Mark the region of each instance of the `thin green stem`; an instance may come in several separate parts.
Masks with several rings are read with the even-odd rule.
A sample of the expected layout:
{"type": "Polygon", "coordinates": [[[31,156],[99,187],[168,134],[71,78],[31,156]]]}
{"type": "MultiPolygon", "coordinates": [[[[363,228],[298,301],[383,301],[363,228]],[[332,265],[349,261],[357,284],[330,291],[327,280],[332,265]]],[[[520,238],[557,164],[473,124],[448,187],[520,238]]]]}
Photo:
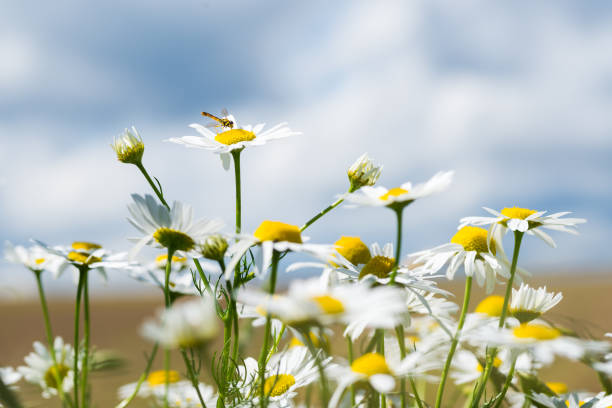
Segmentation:
{"type": "MultiPolygon", "coordinates": [[[[170,308],[171,304],[171,298],[170,294],[169,285],[171,270],[172,259],[174,252],[175,252],[173,248],[167,248],[167,256],[165,274],[164,291],[165,301],[165,305],[166,309],[170,308]]],[[[168,402],[169,384],[170,358],[170,350],[167,346],[164,351],[164,362],[165,378],[164,399],[163,404],[164,408],[168,408],[169,404],[168,402]]]]}
{"type": "Polygon", "coordinates": [[[501,405],[504,399],[508,389],[512,381],[518,356],[516,356],[513,360],[505,382],[503,387],[500,393],[497,398],[494,408],[499,408],[501,405]]]}
{"type": "MultiPolygon", "coordinates": [[[[352,365],[354,358],[353,348],[353,344],[350,336],[346,336],[347,343],[348,353],[349,364],[352,365]]],[[[356,396],[354,384],[350,384],[350,389],[351,407],[355,406],[356,402],[356,396]]]]}
{"type": "Polygon", "coordinates": [[[170,211],[170,207],[165,200],[162,192],[153,181],[146,170],[142,163],[135,164],[140,170],[154,191],[161,203],[170,211]]]}
{"type": "Polygon", "coordinates": [[[155,343],[152,350],[151,354],[149,357],[144,371],[139,378],[133,391],[132,394],[120,402],[115,408],[126,408],[132,401],[138,393],[142,384],[147,378],[158,349],[158,343],[155,343]]]}
{"type": "Polygon", "coordinates": [[[84,322],[84,353],[82,367],[81,396],[81,400],[84,407],[89,406],[88,383],[89,362],[90,340],[90,319],[88,279],[89,272],[86,272],[84,276],[83,285],[84,322]]]}
{"type": "Polygon", "coordinates": [[[78,282],[75,306],[74,333],[74,350],[73,373],[74,404],[75,408],[79,408],[79,373],[78,369],[79,355],[80,331],[80,309],[84,277],[87,273],[86,267],[79,267],[79,278],[78,282]]]}
{"type": "MultiPolygon", "coordinates": [[[[512,291],[513,283],[516,273],[518,259],[521,243],[524,233],[519,231],[514,231],[514,247],[510,272],[510,277],[507,284],[504,300],[498,326],[500,329],[504,326],[512,291]]],[[[484,369],[475,391],[472,396],[471,407],[476,407],[479,403],[485,388],[489,377],[493,369],[494,360],[497,352],[497,348],[492,348],[487,353],[487,359],[485,369],[484,369]]]]}
{"type": "Polygon", "coordinates": [[[342,203],[344,200],[343,196],[321,211],[312,218],[305,223],[300,229],[301,233],[320,218],[342,203]]]}
{"type": "Polygon", "coordinates": [[[466,279],[464,296],[462,309],[456,332],[451,342],[451,346],[444,366],[439,386],[437,392],[435,408],[440,408],[442,403],[444,389],[445,385],[452,361],[466,317],[471,293],[472,283],[472,276],[468,276],[466,279]]]}
{"type": "Polygon", "coordinates": [[[329,403],[329,391],[325,371],[321,357],[321,353],[317,351],[310,337],[310,333],[306,331],[302,333],[304,338],[305,343],[307,346],[316,363],[318,369],[321,386],[321,400],[322,404],[321,407],[328,407],[329,403]]]}
{"type": "MultiPolygon", "coordinates": [[[[205,286],[205,288],[212,297],[213,292],[209,282],[198,259],[194,258],[193,260],[199,275],[202,282],[205,286]]],[[[223,268],[222,271],[224,270],[223,268]]]]}
{"type": "MultiPolygon", "coordinates": [[[[407,353],[406,352],[405,342],[404,329],[402,325],[398,325],[396,328],[396,334],[400,351],[400,355],[402,360],[406,357],[407,353]]],[[[406,408],[406,382],[404,377],[400,381],[401,403],[401,408],[406,408]]],[[[413,392],[415,396],[415,400],[419,408],[423,408],[422,403],[417,391],[416,386],[412,377],[410,377],[410,381],[413,392]]]]}
{"type": "Polygon", "coordinates": [[[206,408],[206,405],[204,401],[203,397],[199,388],[199,382],[193,367],[184,349],[181,349],[181,353],[188,371],[188,374],[192,383],[192,385],[196,392],[202,408],[206,408]]]}
{"type": "Polygon", "coordinates": [[[234,163],[235,183],[236,212],[236,233],[241,233],[241,187],[240,158],[240,154],[243,149],[238,149],[231,152],[233,159],[234,163]]]}
{"type": "Polygon", "coordinates": [[[390,285],[394,284],[398,269],[400,260],[401,249],[402,239],[402,225],[403,207],[395,210],[397,218],[396,227],[397,231],[396,232],[396,243],[395,254],[394,267],[391,276],[390,281],[390,285]]]}

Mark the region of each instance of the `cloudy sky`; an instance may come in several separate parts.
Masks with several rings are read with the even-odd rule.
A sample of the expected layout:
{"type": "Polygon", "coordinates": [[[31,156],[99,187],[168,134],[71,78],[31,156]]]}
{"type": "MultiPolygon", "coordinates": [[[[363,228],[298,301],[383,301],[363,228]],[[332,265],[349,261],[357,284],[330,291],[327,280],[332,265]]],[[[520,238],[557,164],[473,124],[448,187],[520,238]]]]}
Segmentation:
{"type": "MultiPolygon", "coordinates": [[[[219,112],[225,106],[243,123],[286,121],[303,135],[243,152],[244,230],[253,230],[262,219],[277,219],[299,225],[347,189],[346,168],[364,151],[385,167],[379,184],[392,187],[409,180],[423,181],[439,170],[456,169],[456,181],[448,193],[415,203],[405,214],[404,254],[448,241],[461,216],[482,214],[481,205],[497,208],[514,205],[552,211],[570,210],[587,219],[579,237],[555,235],[559,248],[554,251],[535,239],[528,240],[520,262],[536,271],[599,270],[612,264],[607,234],[612,228],[610,173],[612,169],[612,6],[609,2],[529,1],[499,2],[374,1],[143,1],[87,3],[63,0],[55,2],[5,2],[0,19],[0,239],[23,245],[32,237],[54,244],[67,244],[74,240],[97,241],[115,250],[126,250],[135,231],[125,220],[130,193],[149,193],[148,186],[134,167],[117,163],[108,143],[127,126],[137,126],[146,143],[145,165],[163,184],[167,197],[192,204],[198,217],[222,217],[230,226],[233,221],[233,175],[223,170],[216,155],[163,142],[166,138],[193,134],[188,124],[202,121],[199,111],[219,112]]],[[[394,214],[380,209],[338,209],[308,232],[314,242],[333,242],[341,235],[361,235],[367,243],[394,239],[394,214]]],[[[32,276],[2,260],[0,274],[5,291],[26,294],[33,290],[32,276]]],[[[134,290],[128,279],[116,272],[103,290],[109,293],[134,290]]],[[[67,277],[50,285],[55,292],[71,288],[71,280],[67,277]]]]}

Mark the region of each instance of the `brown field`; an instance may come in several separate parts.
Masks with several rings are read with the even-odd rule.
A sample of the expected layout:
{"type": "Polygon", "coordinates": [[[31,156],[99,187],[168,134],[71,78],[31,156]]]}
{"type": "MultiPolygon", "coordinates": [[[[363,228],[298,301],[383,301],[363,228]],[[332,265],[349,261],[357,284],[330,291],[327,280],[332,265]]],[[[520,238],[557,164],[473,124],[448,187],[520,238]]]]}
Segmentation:
{"type": "MultiPolygon", "coordinates": [[[[119,386],[136,380],[142,371],[145,361],[144,354],[150,350],[151,345],[140,338],[138,331],[141,322],[162,305],[161,299],[143,298],[127,299],[98,299],[92,303],[92,343],[100,349],[114,351],[125,360],[124,366],[114,370],[92,374],[94,406],[102,408],[113,407],[117,402],[116,391],[119,386]]],[[[552,320],[565,325],[583,334],[591,334],[599,337],[605,332],[612,332],[612,275],[608,272],[578,277],[567,274],[561,277],[550,276],[545,279],[533,279],[532,285],[545,284],[551,289],[563,291],[564,299],[549,316],[552,320]]],[[[43,324],[39,304],[33,301],[23,302],[0,303],[0,366],[16,366],[22,364],[24,356],[32,350],[32,341],[44,339],[43,324]]],[[[543,371],[542,376],[546,381],[563,381],[568,383],[571,389],[599,391],[598,383],[592,371],[579,365],[561,362],[543,371]]],[[[72,343],[73,308],[71,301],[55,299],[49,303],[55,333],[64,337],[66,341],[72,343]]],[[[40,399],[38,390],[21,382],[20,394],[26,407],[56,407],[52,402],[40,399]]],[[[442,285],[457,295],[456,302],[461,302],[462,290],[460,284],[442,285]]],[[[483,295],[482,291],[476,290],[471,304],[472,310],[483,295]]],[[[137,400],[132,407],[147,407],[146,403],[137,400]]],[[[502,287],[498,285],[497,292],[501,294],[502,287]]],[[[160,367],[161,358],[155,364],[160,367]]],[[[176,359],[175,367],[181,367],[176,359]]]]}

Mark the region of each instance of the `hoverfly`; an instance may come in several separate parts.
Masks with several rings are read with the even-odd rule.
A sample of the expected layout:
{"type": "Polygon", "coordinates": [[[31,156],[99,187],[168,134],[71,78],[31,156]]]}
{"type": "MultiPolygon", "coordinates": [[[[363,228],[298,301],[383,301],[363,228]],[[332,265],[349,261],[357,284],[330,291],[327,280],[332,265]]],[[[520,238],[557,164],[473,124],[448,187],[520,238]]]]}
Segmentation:
{"type": "Polygon", "coordinates": [[[206,125],[206,127],[222,127],[232,129],[234,125],[234,122],[226,118],[229,114],[229,113],[226,109],[222,109],[221,113],[225,117],[221,118],[206,112],[201,112],[202,115],[211,119],[215,120],[217,123],[211,123],[206,125]]]}

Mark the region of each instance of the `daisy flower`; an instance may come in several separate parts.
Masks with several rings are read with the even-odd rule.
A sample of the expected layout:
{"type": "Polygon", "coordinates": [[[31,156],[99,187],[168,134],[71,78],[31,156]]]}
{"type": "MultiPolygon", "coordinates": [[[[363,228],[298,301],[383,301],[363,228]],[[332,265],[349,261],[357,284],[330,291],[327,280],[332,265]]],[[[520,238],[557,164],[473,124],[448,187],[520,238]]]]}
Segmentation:
{"type": "MultiPolygon", "coordinates": [[[[171,293],[189,295],[198,295],[200,294],[194,285],[192,273],[187,266],[187,258],[173,255],[172,260],[169,287],[171,293]]],[[[139,266],[130,268],[129,276],[141,282],[154,285],[158,287],[163,291],[165,286],[165,270],[167,262],[167,254],[163,254],[156,257],[154,261],[144,266],[139,266]]]]}
{"type": "MultiPolygon", "coordinates": [[[[413,265],[435,273],[448,263],[445,276],[451,281],[459,267],[463,264],[466,277],[474,276],[479,286],[485,286],[487,293],[492,292],[498,275],[509,278],[509,266],[502,249],[495,239],[489,239],[487,230],[478,227],[464,226],[451,238],[451,242],[431,249],[414,253],[409,256],[413,265]]],[[[517,268],[519,275],[525,275],[527,271],[517,268]]]]}
{"type": "Polygon", "coordinates": [[[111,147],[115,152],[119,161],[127,164],[141,165],[143,155],[145,146],[138,132],[135,127],[132,127],[131,131],[126,128],[124,132],[120,136],[116,137],[111,145],[111,147]]]}
{"type": "Polygon", "coordinates": [[[55,265],[63,263],[63,260],[59,257],[50,253],[44,248],[38,245],[35,245],[27,248],[23,246],[13,246],[10,242],[6,241],[5,244],[5,252],[4,250],[5,259],[12,263],[21,264],[32,271],[38,273],[48,268],[53,271],[57,269],[55,265]]]}
{"type": "Polygon", "coordinates": [[[567,232],[573,234],[579,234],[574,227],[578,224],[585,223],[587,219],[577,218],[561,218],[565,215],[570,214],[570,212],[562,212],[546,215],[546,211],[540,211],[529,209],[516,207],[504,208],[501,212],[485,207],[482,208],[494,217],[477,217],[479,216],[466,217],[461,219],[459,228],[468,225],[474,225],[478,226],[487,225],[491,225],[491,232],[493,236],[496,229],[500,227],[504,230],[509,230],[523,232],[530,235],[534,235],[540,238],[549,245],[554,248],[556,245],[552,238],[541,229],[547,229],[567,232]]]}
{"type": "MultiPolygon", "coordinates": [[[[168,395],[168,399],[169,407],[174,408],[203,408],[198,395],[193,385],[190,381],[180,381],[169,388],[168,395]]],[[[208,407],[216,407],[217,403],[217,396],[212,386],[199,382],[198,387],[204,403],[208,407]]],[[[157,399],[158,403],[161,407],[165,400],[164,387],[156,387],[153,392],[157,399]]]]}
{"type": "Polygon", "coordinates": [[[68,393],[72,389],[73,383],[73,360],[74,352],[72,346],[64,343],[62,337],[56,337],[54,343],[55,354],[57,359],[57,365],[54,365],[53,360],[49,351],[41,342],[33,342],[34,351],[24,358],[26,365],[17,368],[18,372],[23,375],[24,379],[28,382],[39,385],[42,390],[42,397],[47,398],[58,394],[58,388],[57,377],[61,383],[61,386],[64,393],[68,393]]]}
{"type": "Polygon", "coordinates": [[[365,186],[373,186],[381,175],[382,166],[376,166],[371,160],[365,152],[364,154],[357,159],[350,167],[347,172],[348,178],[350,183],[349,194],[365,186]]]}
{"type": "MultiPolygon", "coordinates": [[[[182,381],[180,375],[177,371],[169,370],[166,375],[166,370],[158,370],[150,372],[145,381],[141,385],[136,395],[144,399],[153,395],[156,389],[161,389],[163,394],[165,387],[167,377],[167,379],[170,389],[182,381]]],[[[138,384],[137,382],[132,383],[120,387],[118,391],[118,395],[120,399],[125,399],[132,395],[138,384]]]]}
{"type": "Polygon", "coordinates": [[[405,296],[402,289],[382,286],[372,288],[363,284],[342,284],[331,288],[323,284],[319,278],[291,281],[287,295],[276,295],[272,296],[259,290],[249,289],[239,292],[238,298],[241,302],[255,306],[259,306],[275,317],[289,325],[296,327],[303,327],[318,323],[324,325],[337,322],[347,324],[345,334],[356,340],[366,327],[391,329],[403,320],[406,309],[405,296]]]}
{"type": "Polygon", "coordinates": [[[217,321],[217,317],[214,300],[208,296],[193,300],[174,304],[170,308],[162,310],[158,315],[158,319],[145,322],[141,330],[142,335],[153,342],[158,342],[163,346],[169,348],[190,348],[202,346],[215,337],[218,331],[217,321]]]}
{"type": "Polygon", "coordinates": [[[228,249],[228,255],[232,258],[225,269],[225,278],[230,279],[236,266],[240,260],[249,249],[254,246],[261,246],[262,256],[261,270],[256,270],[255,274],[265,274],[271,263],[274,251],[279,252],[302,252],[318,258],[327,262],[335,251],[332,245],[309,244],[304,242],[306,239],[302,237],[300,230],[298,226],[276,221],[264,220],[252,235],[238,235],[239,241],[237,242],[228,249]]]}
{"type": "Polygon", "coordinates": [[[605,396],[605,394],[601,393],[595,397],[587,399],[586,401],[581,400],[577,394],[571,393],[566,397],[562,398],[555,396],[550,396],[543,394],[537,394],[527,397],[547,408],[608,408],[612,403],[612,395],[605,396]]]}
{"type": "Polygon", "coordinates": [[[392,208],[401,208],[411,203],[415,200],[421,198],[446,190],[452,182],[454,171],[447,172],[440,172],[436,174],[428,181],[414,186],[409,182],[403,184],[399,187],[392,188],[364,186],[354,193],[347,195],[346,200],[357,206],[384,206],[392,208]]]}
{"type": "Polygon", "coordinates": [[[545,287],[534,289],[523,283],[518,290],[512,288],[512,296],[509,310],[510,314],[522,323],[526,323],[539,317],[544,313],[549,310],[561,301],[563,297],[561,293],[557,293],[547,292],[545,287]]]}
{"type": "Polygon", "coordinates": [[[127,205],[131,216],[128,221],[143,234],[143,237],[136,239],[137,243],[130,252],[130,260],[146,245],[152,245],[156,247],[163,247],[173,251],[190,252],[209,235],[219,232],[223,226],[222,221],[216,219],[208,221],[203,219],[193,222],[192,207],[175,200],[170,211],[163,205],[158,204],[154,197],[150,195],[143,196],[132,194],[133,202],[127,205]]]}
{"type": "Polygon", "coordinates": [[[216,133],[201,124],[192,124],[189,126],[201,135],[197,136],[186,136],[167,139],[166,141],[183,145],[187,147],[205,149],[220,155],[224,168],[229,170],[230,158],[230,152],[237,150],[241,150],[247,147],[263,145],[272,140],[278,139],[301,134],[301,132],[292,131],[285,122],[276,125],[264,131],[265,124],[261,123],[253,126],[251,125],[239,126],[233,115],[228,114],[222,118],[231,121],[232,125],[227,127],[219,126],[220,132],[216,133]]]}

